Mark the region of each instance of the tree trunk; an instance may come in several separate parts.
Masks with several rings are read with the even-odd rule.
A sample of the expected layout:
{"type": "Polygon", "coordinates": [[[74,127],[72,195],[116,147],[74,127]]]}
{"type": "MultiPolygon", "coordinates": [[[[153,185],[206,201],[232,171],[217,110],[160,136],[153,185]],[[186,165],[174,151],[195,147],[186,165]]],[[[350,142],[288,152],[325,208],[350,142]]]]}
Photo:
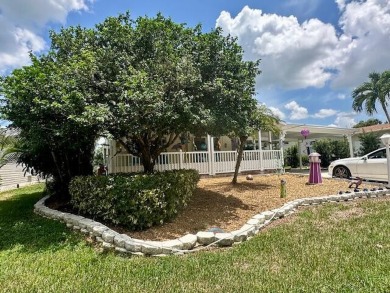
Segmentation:
{"type": "Polygon", "coordinates": [[[248,136],[241,136],[240,139],[240,144],[237,158],[235,168],[234,176],[232,182],[232,184],[236,184],[237,183],[237,179],[240,166],[242,161],[244,148],[245,142],[247,140],[248,136]]]}
{"type": "Polygon", "coordinates": [[[385,113],[387,119],[387,123],[390,123],[390,117],[387,109],[385,103],[381,103],[383,109],[385,113]]]}
{"type": "Polygon", "coordinates": [[[141,156],[141,161],[144,168],[144,173],[149,173],[149,174],[154,172],[155,161],[149,151],[143,150],[141,156]]]}

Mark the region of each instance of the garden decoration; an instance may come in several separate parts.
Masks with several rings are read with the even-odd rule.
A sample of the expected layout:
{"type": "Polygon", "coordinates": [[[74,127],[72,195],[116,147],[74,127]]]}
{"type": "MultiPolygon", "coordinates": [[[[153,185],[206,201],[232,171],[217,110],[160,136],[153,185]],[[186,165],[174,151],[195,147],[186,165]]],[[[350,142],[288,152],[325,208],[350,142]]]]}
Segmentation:
{"type": "Polygon", "coordinates": [[[286,189],[286,180],[282,179],[281,181],[280,192],[280,196],[281,198],[285,198],[287,196],[286,189]]]}
{"type": "Polygon", "coordinates": [[[319,158],[321,155],[318,153],[314,152],[309,155],[310,168],[309,173],[309,180],[308,184],[317,184],[322,183],[321,171],[320,164],[321,160],[319,158]]]}
{"type": "Polygon", "coordinates": [[[306,139],[310,133],[311,132],[307,129],[302,129],[300,133],[301,133],[302,136],[306,139]]]}
{"type": "Polygon", "coordinates": [[[348,187],[350,188],[354,187],[352,186],[355,185],[355,189],[359,189],[359,185],[363,184],[362,183],[362,180],[364,180],[360,177],[356,177],[356,179],[355,180],[351,180],[350,183],[348,187]]]}

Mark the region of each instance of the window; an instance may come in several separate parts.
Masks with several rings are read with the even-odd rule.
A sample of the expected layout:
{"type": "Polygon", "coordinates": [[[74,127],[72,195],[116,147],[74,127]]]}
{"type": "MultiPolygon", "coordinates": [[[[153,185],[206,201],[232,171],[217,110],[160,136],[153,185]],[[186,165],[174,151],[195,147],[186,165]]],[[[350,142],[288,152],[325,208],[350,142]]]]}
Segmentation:
{"type": "Polygon", "coordinates": [[[386,150],[384,149],[382,150],[380,150],[373,153],[368,156],[368,159],[381,159],[386,158],[386,150]]]}

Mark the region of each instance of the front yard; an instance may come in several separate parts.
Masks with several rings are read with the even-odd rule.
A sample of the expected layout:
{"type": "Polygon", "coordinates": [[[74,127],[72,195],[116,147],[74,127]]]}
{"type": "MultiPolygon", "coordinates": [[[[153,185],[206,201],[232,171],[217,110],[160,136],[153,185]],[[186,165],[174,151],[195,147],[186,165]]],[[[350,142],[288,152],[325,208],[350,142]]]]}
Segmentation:
{"type": "Polygon", "coordinates": [[[390,225],[390,202],[387,198],[360,200],[349,203],[338,203],[301,209],[298,213],[270,226],[249,241],[230,249],[208,251],[184,256],[169,256],[162,258],[128,257],[126,258],[109,253],[103,253],[99,247],[92,245],[81,236],[67,229],[63,224],[39,217],[32,212],[33,204],[41,197],[42,186],[34,186],[0,194],[0,287],[2,292],[217,292],[387,292],[390,288],[390,225]]]}

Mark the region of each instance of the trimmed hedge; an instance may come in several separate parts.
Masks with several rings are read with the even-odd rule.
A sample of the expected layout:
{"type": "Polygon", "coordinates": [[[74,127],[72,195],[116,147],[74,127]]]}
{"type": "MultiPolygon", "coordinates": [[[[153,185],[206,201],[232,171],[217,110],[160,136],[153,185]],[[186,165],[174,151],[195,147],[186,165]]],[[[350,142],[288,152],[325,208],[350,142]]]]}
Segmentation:
{"type": "Polygon", "coordinates": [[[132,230],[142,230],[150,227],[153,225],[161,224],[174,218],[181,209],[186,206],[188,201],[196,187],[200,177],[196,170],[174,170],[159,173],[149,174],[115,174],[107,176],[83,176],[75,177],[70,184],[69,190],[72,198],[71,203],[80,214],[111,223],[124,226],[132,230]]]}

